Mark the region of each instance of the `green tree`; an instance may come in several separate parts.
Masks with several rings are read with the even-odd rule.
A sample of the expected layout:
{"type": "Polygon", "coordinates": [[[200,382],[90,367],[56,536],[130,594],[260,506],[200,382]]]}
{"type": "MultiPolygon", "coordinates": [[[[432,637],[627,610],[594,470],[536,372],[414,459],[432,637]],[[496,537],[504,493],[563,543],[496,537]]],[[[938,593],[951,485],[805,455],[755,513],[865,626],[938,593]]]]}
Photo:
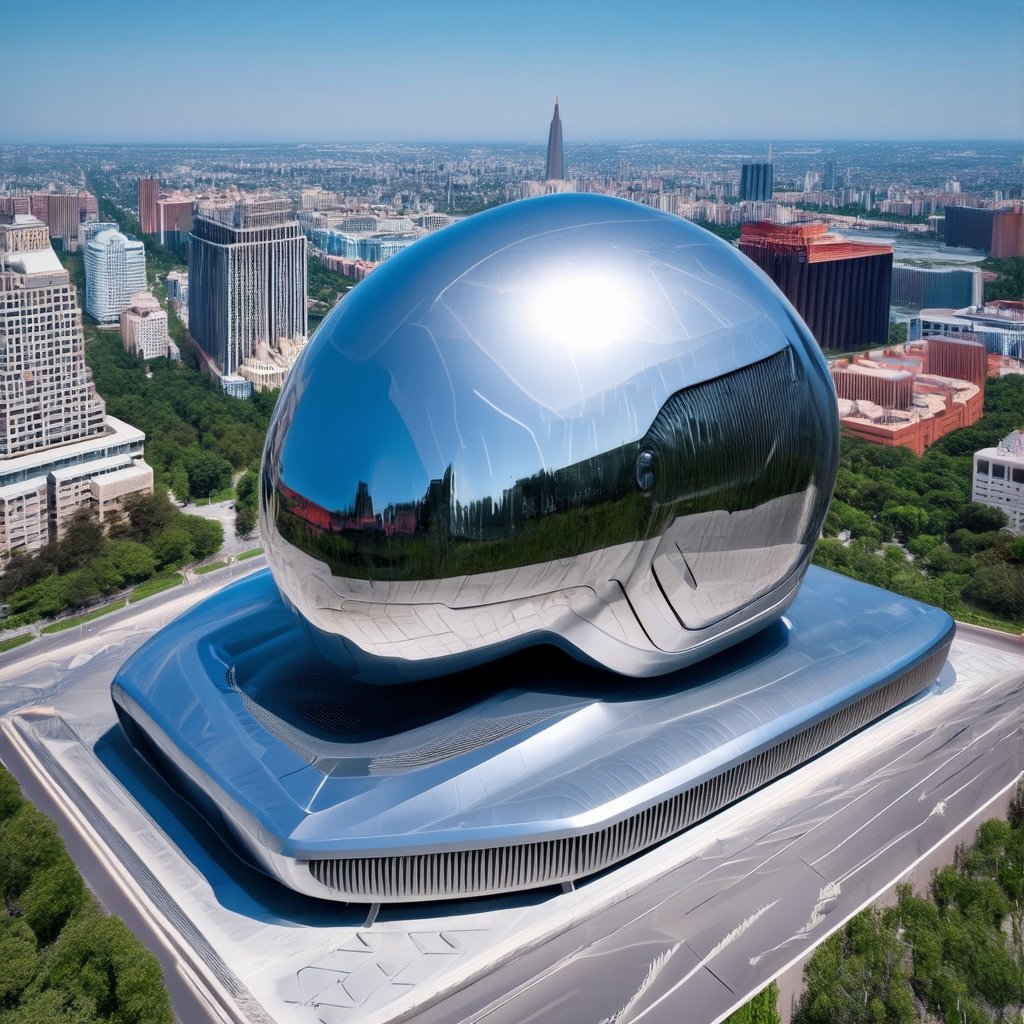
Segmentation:
{"type": "Polygon", "coordinates": [[[150,495],[129,495],[124,502],[124,507],[129,523],[127,528],[119,529],[118,533],[125,533],[128,538],[144,543],[148,543],[161,533],[172,521],[177,511],[170,502],[165,492],[159,490],[150,495]]]}
{"type": "Polygon", "coordinates": [[[171,1024],[173,1016],[158,964],[153,956],[141,948],[122,921],[94,912],[81,914],[68,924],[54,944],[44,967],[41,988],[65,993],[80,1006],[87,1007],[99,1017],[115,1024],[171,1024]]]}
{"type": "Polygon", "coordinates": [[[881,514],[881,520],[894,536],[905,542],[923,532],[927,526],[929,521],[928,513],[924,509],[911,504],[889,505],[881,514]]]}
{"type": "Polygon", "coordinates": [[[257,516],[255,512],[252,508],[247,506],[237,508],[235,518],[234,532],[237,538],[244,539],[251,536],[257,525],[257,516]]]}
{"type": "Polygon", "coordinates": [[[178,567],[192,560],[192,541],[189,531],[182,525],[176,523],[166,527],[152,542],[150,546],[160,568],[178,567]]]}
{"type": "Polygon", "coordinates": [[[168,480],[169,486],[175,497],[178,501],[187,504],[190,500],[192,496],[190,491],[188,474],[183,465],[175,464],[168,474],[168,480]]]}
{"type": "Polygon", "coordinates": [[[974,602],[1002,616],[1016,620],[1024,618],[1024,566],[998,561],[980,563],[970,582],[965,589],[966,596],[974,602]]]}
{"type": "Polygon", "coordinates": [[[33,931],[25,921],[0,914],[0,1019],[3,1019],[3,1008],[15,1005],[22,993],[35,976],[38,964],[37,940],[33,931]]]}
{"type": "Polygon", "coordinates": [[[57,862],[64,850],[54,822],[23,801],[18,810],[0,825],[0,893],[9,906],[16,901],[28,887],[36,873],[57,862]]]}
{"type": "Polygon", "coordinates": [[[983,534],[1003,530],[1008,524],[1007,514],[1001,509],[987,505],[971,502],[962,509],[955,522],[955,528],[964,529],[976,534],[983,534]]]}
{"type": "Polygon", "coordinates": [[[62,852],[50,865],[37,871],[19,899],[18,904],[26,922],[35,934],[42,946],[48,944],[56,938],[72,914],[82,906],[85,895],[84,884],[74,864],[66,853],[62,852]]]}
{"type": "Polygon", "coordinates": [[[899,936],[892,916],[873,908],[859,914],[821,944],[804,967],[805,988],[793,1018],[794,1024],[916,1024],[918,1018],[911,985],[908,953],[899,936]]]}
{"type": "Polygon", "coordinates": [[[220,522],[204,518],[200,516],[186,516],[182,515],[178,521],[179,525],[183,527],[190,539],[189,543],[192,559],[200,560],[209,556],[220,550],[224,542],[224,530],[220,522]]]}
{"type": "Polygon", "coordinates": [[[185,453],[184,467],[187,474],[189,493],[196,497],[205,497],[228,486],[231,480],[232,466],[225,458],[212,452],[193,447],[185,453]]]}

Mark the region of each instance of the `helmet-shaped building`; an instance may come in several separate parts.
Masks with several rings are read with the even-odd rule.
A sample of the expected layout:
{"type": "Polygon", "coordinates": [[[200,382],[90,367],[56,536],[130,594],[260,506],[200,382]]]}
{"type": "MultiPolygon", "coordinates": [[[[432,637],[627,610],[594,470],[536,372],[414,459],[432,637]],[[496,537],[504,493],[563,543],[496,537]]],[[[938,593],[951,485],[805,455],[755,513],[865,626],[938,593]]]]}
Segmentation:
{"type": "Polygon", "coordinates": [[[828,507],[836,472],[838,429],[834,392],[817,344],[777,288],[738,251],[690,222],[632,203],[598,195],[563,194],[507,205],[441,230],[385,262],[330,313],[290,375],[271,425],[263,461],[261,513],[266,549],[277,586],[302,617],[319,650],[346,672],[367,682],[402,682],[458,671],[528,645],[549,642],[592,664],[635,677],[664,674],[735,644],[782,614],[800,584],[828,507]]]}

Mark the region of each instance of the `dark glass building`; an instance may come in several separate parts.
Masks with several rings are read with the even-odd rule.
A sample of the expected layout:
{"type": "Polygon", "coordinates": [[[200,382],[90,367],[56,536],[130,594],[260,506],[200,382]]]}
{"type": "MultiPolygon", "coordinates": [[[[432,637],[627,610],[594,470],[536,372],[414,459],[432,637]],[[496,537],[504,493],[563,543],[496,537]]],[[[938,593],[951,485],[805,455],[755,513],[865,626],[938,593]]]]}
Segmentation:
{"type": "Polygon", "coordinates": [[[742,165],[740,188],[740,199],[748,201],[770,201],[773,193],[773,163],[752,163],[742,165]]]}
{"type": "Polygon", "coordinates": [[[979,249],[987,252],[991,249],[993,232],[994,210],[962,206],[945,206],[944,242],[947,246],[979,249]]]}
{"type": "Polygon", "coordinates": [[[762,221],[743,225],[739,249],[769,275],[799,312],[823,349],[850,351],[885,344],[888,334],[893,253],[891,246],[850,242],[840,236],[829,234],[824,224],[782,226],[762,221]]]}

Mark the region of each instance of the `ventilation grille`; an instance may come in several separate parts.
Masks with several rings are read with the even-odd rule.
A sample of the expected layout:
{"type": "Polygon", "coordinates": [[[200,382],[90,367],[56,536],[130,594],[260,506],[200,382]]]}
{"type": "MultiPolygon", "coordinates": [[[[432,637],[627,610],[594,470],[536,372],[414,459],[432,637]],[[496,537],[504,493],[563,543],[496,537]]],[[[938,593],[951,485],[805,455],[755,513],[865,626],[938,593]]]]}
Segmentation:
{"type": "Polygon", "coordinates": [[[688,790],[598,832],[536,843],[402,856],[327,859],[308,862],[312,878],[335,894],[354,901],[383,902],[437,899],[515,891],[575,880],[599,871],[672,836],[822,752],[909,699],[937,677],[948,651],[949,639],[905,673],[821,721],[688,790]]]}

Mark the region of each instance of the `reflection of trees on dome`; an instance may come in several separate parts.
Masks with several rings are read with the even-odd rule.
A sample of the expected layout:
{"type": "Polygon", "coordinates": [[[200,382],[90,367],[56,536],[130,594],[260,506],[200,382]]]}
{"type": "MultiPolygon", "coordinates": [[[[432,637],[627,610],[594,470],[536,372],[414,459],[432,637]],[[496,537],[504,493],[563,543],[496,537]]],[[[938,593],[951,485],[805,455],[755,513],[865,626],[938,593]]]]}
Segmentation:
{"type": "Polygon", "coordinates": [[[451,466],[417,499],[388,506],[375,514],[368,485],[360,480],[351,507],[341,510],[326,510],[280,482],[277,489],[276,527],[283,539],[323,561],[340,577],[386,580],[424,580],[494,571],[560,559],[658,536],[678,517],[753,509],[781,496],[800,495],[799,513],[786,521],[782,533],[762,538],[765,545],[811,544],[826,501],[831,470],[828,436],[801,395],[805,384],[796,365],[786,351],[754,365],[674,394],[665,405],[643,439],[554,471],[541,471],[517,481],[499,496],[463,502],[459,499],[457,471],[451,466]],[[638,484],[638,455],[645,453],[643,488],[638,484]]]}

